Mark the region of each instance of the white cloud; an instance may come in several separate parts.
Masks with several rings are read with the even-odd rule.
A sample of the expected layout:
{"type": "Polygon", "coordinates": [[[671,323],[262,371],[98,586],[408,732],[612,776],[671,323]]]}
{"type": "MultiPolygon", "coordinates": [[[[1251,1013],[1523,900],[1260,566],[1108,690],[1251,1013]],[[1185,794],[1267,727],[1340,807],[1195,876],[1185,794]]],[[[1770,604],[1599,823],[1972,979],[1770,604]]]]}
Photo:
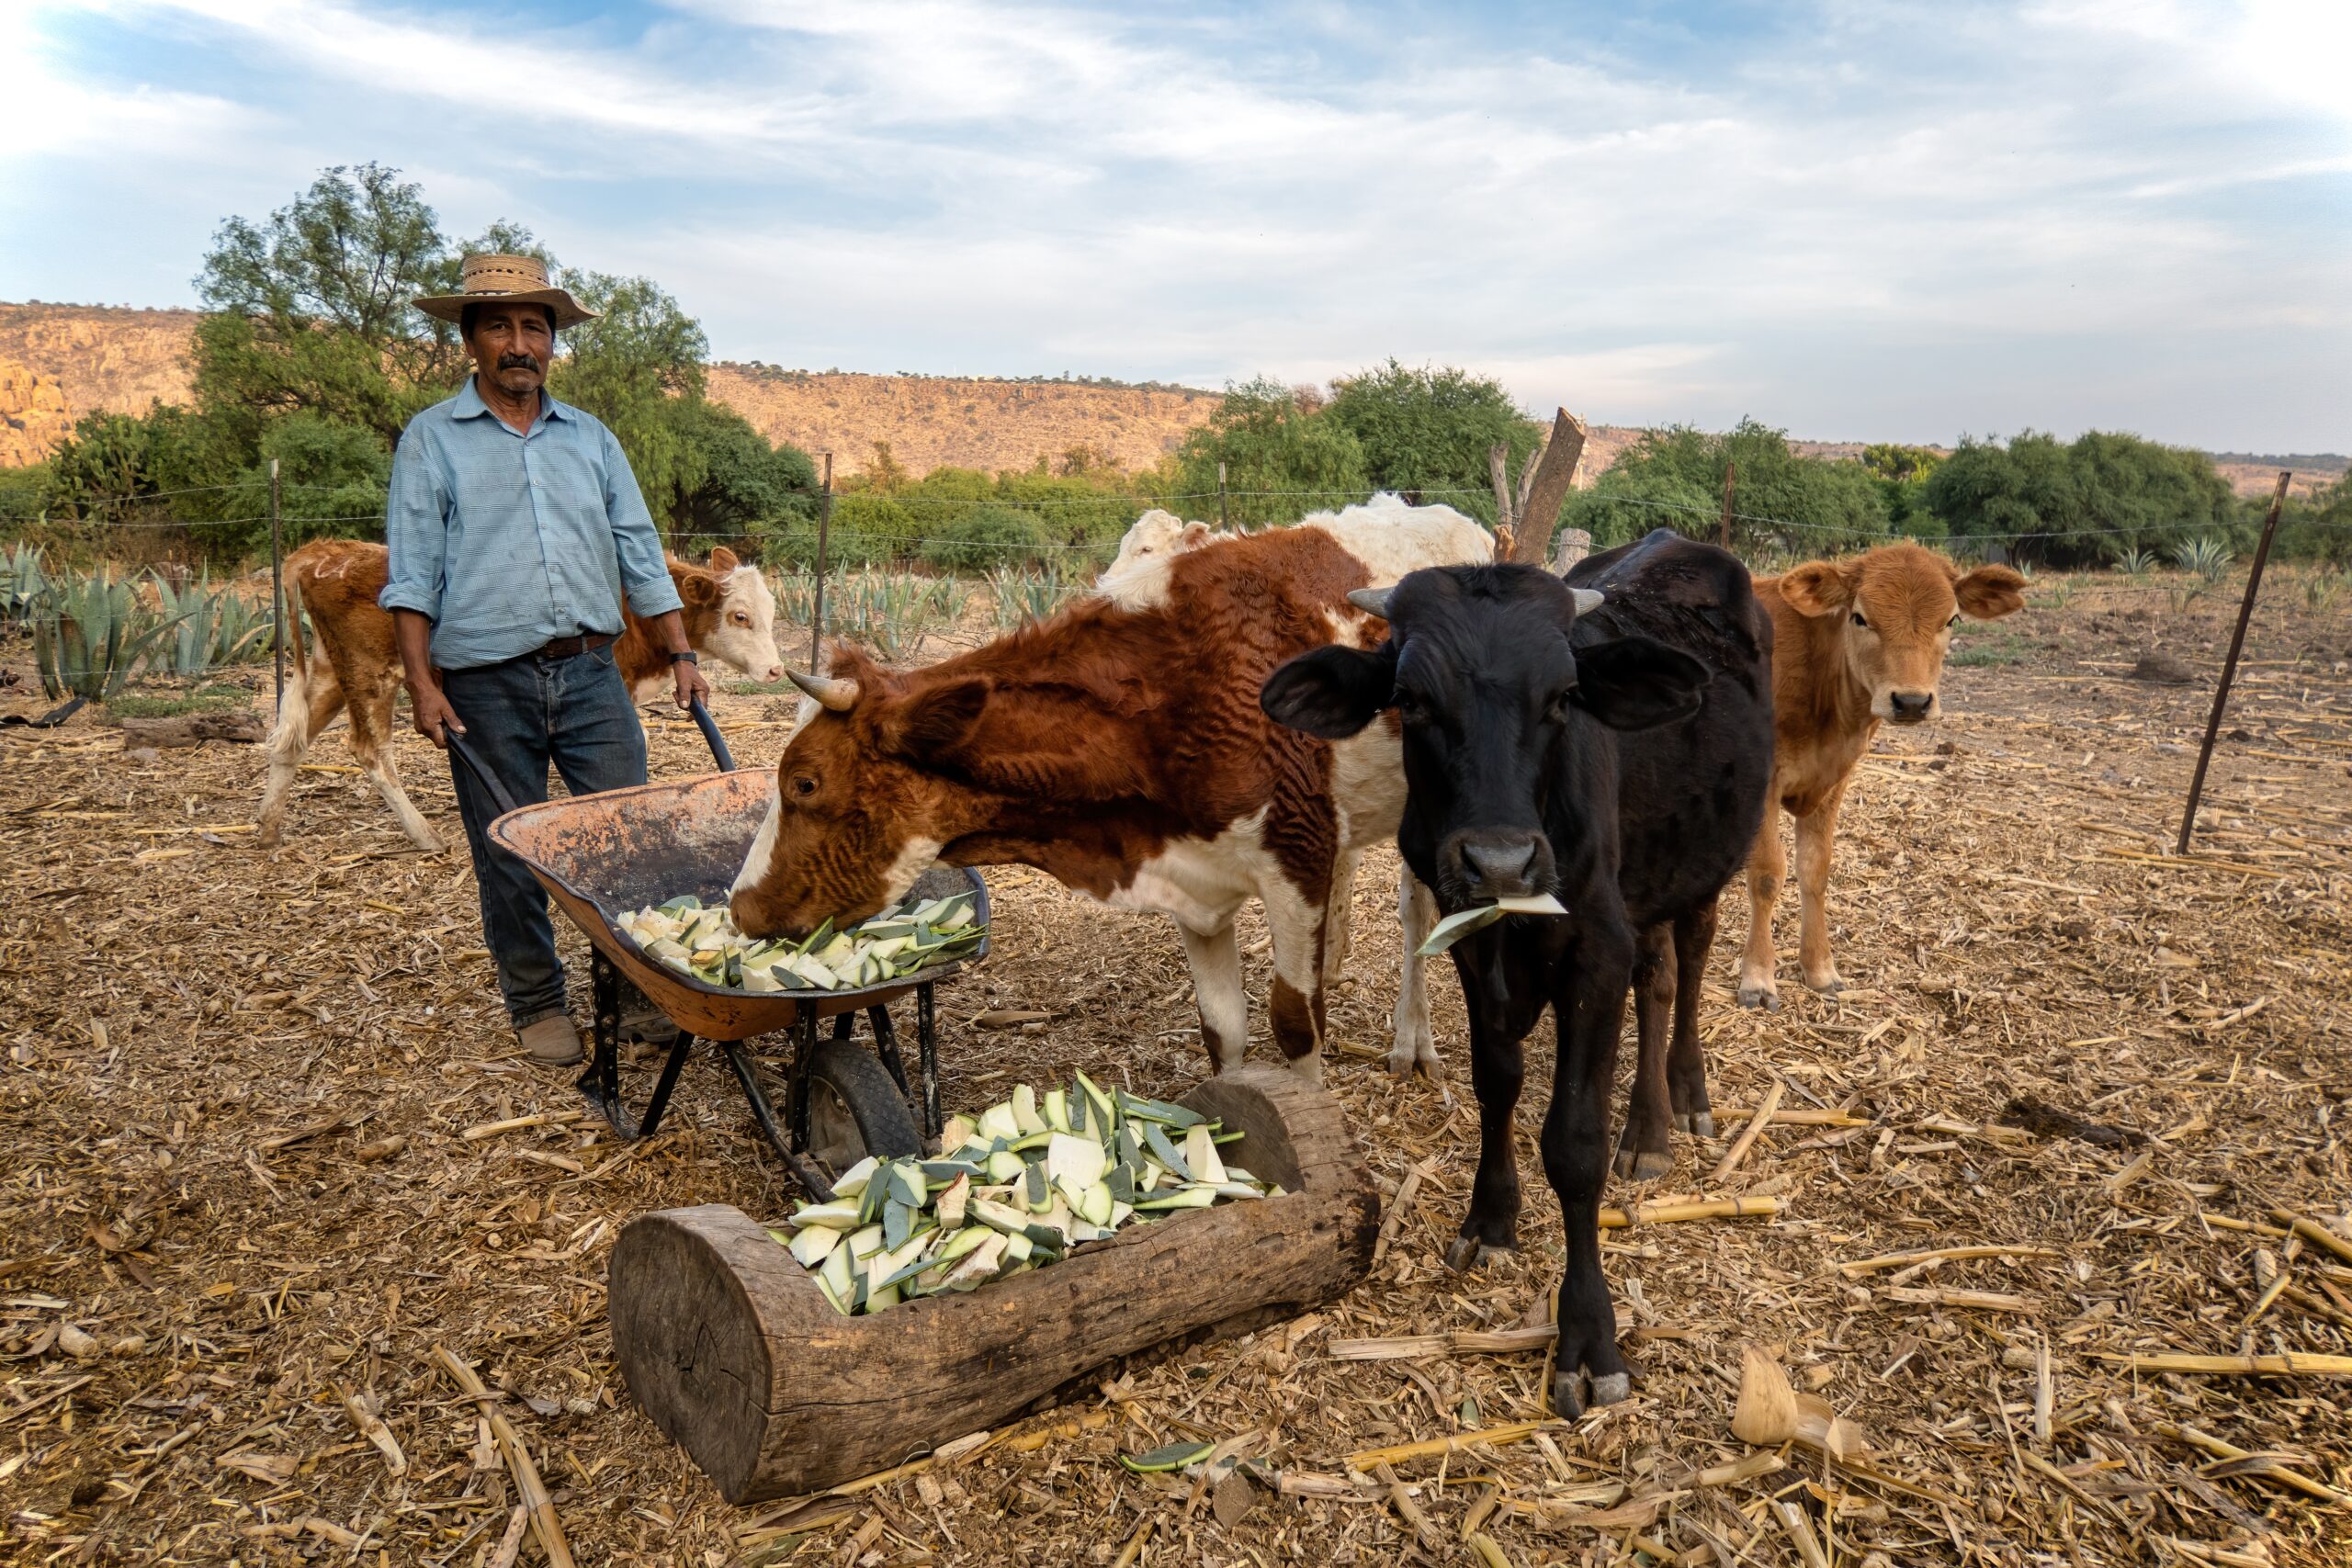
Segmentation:
{"type": "MultiPolygon", "coordinates": [[[[1443,11],[1398,17],[1325,5],[1205,15],[921,0],[684,0],[640,32],[591,18],[538,28],[518,53],[519,17],[317,0],[126,0],[105,14],[135,28],[167,25],[273,85],[266,112],[83,62],[79,78],[41,67],[46,92],[97,107],[67,124],[152,124],[149,136],[214,143],[269,127],[274,156],[309,167],[375,155],[422,176],[456,232],[513,214],[583,264],[658,275],[707,319],[719,350],[775,360],[1012,372],[1069,367],[1136,376],[1330,375],[1395,354],[1472,364],[1504,375],[1528,401],[1719,421],[1773,400],[1832,410],[1849,432],[1895,400],[1947,424],[2009,393],[2045,423],[2096,423],[2126,367],[2196,321],[2219,344],[2277,333],[2288,383],[2352,346],[2352,262],[2315,237],[2346,213],[2352,99],[2317,62],[2342,59],[2352,6],[2035,0],[2023,8],[1826,0],[1733,56],[1644,19],[1531,56],[1526,38],[1443,11]],[[2255,186],[2294,220],[2253,217],[2255,186]],[[1817,368],[1855,384],[1791,386],[1817,368]]],[[[2306,445],[2343,444],[2342,381],[2333,405],[2272,391],[2226,411],[2306,445]]],[[[2194,438],[2215,410],[2184,400],[2170,436],[2194,438]]]]}

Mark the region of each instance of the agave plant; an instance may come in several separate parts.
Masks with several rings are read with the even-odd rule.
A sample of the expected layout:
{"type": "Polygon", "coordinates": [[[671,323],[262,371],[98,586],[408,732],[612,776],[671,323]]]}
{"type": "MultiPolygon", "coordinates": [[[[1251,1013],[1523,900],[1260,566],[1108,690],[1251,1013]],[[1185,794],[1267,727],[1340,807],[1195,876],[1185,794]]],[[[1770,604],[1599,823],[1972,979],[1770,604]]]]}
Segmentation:
{"type": "Polygon", "coordinates": [[[2306,608],[2314,615],[2324,615],[2332,610],[2348,582],[2352,582],[2352,570],[2339,571],[2324,567],[2304,579],[2302,586],[2306,608]]]}
{"type": "Polygon", "coordinates": [[[209,567],[199,580],[176,590],[161,572],[153,578],[164,621],[173,624],[175,635],[169,646],[168,669],[175,676],[196,676],[212,669],[256,659],[269,649],[275,616],[268,606],[254,604],[225,584],[217,590],[209,582],[209,567]]]}
{"type": "Polygon", "coordinates": [[[1065,581],[1058,569],[1048,566],[1037,568],[1001,567],[990,572],[988,579],[993,594],[995,621],[1001,633],[1047,617],[1079,589],[1075,583],[1065,581]]]}
{"type": "Polygon", "coordinates": [[[2182,569],[2195,573],[2210,584],[2217,581],[2233,560],[2233,553],[2218,536],[2203,535],[2183,541],[2173,552],[2175,563],[2182,569]]]}
{"type": "Polygon", "coordinates": [[[151,615],[141,604],[132,583],[104,570],[90,577],[51,581],[33,616],[36,663],[45,693],[52,701],[70,695],[104,703],[119,694],[133,669],[177,623],[151,615]]]}
{"type": "Polygon", "coordinates": [[[19,543],[0,558],[0,625],[17,626],[28,623],[49,587],[40,547],[19,543]]]}
{"type": "Polygon", "coordinates": [[[831,625],[893,661],[914,653],[933,626],[961,615],[965,594],[954,579],[905,572],[861,572],[842,577],[831,592],[828,617],[831,625]]]}
{"type": "Polygon", "coordinates": [[[2158,558],[2153,551],[2136,547],[2119,556],[2116,563],[2119,570],[2132,579],[2143,578],[2158,565],[2158,558]]]}

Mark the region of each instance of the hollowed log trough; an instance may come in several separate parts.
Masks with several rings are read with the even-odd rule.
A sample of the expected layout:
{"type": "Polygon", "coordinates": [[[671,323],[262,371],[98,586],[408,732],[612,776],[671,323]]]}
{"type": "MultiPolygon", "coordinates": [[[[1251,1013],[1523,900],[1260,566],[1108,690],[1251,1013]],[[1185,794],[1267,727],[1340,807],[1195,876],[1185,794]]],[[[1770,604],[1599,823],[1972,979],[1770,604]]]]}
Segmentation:
{"type": "Polygon", "coordinates": [[[953,1438],[997,1424],[1114,1359],[1163,1345],[1246,1333],[1340,1297],[1368,1272],[1380,1219],[1379,1200],[1336,1100],[1283,1068],[1240,1067],[1200,1084],[1182,1102],[1245,1133],[1233,1159],[1287,1190],[1280,1199],[1232,1201],[1126,1228],[1054,1264],[959,1293],[918,1298],[869,1316],[844,1317],[829,1304],[811,1276],[757,1223],[729,1205],[649,1213],[626,1226],[610,1258],[611,1333],[628,1389],[662,1431],[682,1445],[731,1503],[745,1504],[827,1487],[905,1461],[953,1438]]]}

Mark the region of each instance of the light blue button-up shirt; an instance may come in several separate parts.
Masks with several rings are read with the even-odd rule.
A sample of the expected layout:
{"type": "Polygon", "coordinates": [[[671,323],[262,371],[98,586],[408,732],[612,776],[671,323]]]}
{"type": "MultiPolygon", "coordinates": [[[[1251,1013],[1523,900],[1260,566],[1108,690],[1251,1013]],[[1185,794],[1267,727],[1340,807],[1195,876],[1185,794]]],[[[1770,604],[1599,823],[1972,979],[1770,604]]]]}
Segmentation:
{"type": "Polygon", "coordinates": [[[541,392],[541,412],[527,434],[518,434],[491,412],[469,378],[458,395],[414,416],[396,447],[386,518],[390,572],[378,602],[384,609],[413,609],[432,620],[431,656],[438,669],[467,669],[514,659],[560,637],[622,630],[622,593],[639,615],[649,617],[682,608],[659,538],[621,446],[601,421],[541,392]]]}

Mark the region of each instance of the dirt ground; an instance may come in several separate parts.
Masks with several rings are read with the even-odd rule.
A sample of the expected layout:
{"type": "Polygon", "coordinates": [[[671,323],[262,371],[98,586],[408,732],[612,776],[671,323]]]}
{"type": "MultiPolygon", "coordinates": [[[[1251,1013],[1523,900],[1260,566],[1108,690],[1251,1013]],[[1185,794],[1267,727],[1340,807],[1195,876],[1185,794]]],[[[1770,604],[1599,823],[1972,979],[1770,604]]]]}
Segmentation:
{"type": "MultiPolygon", "coordinates": [[[[631,1146],[579,1120],[571,1080],[519,1060],[496,1004],[464,853],[414,854],[331,736],[314,750],[280,852],[252,845],[259,749],[214,744],[138,765],[101,723],[0,732],[0,815],[7,840],[0,978],[0,1557],[21,1562],[500,1564],[542,1559],[477,1414],[430,1357],[438,1345],[476,1364],[537,1463],[581,1563],[1274,1562],[2344,1562],[2352,1516],[2293,1487],[2352,1488],[2351,1379],[2135,1370],[2132,1355],[2352,1353],[2352,1172],[2344,1129],[2352,1073],[2352,608],[2307,607],[2286,577],[2258,617],[2191,858],[2167,853],[2228,626],[2218,594],[2177,610],[2160,586],[2041,584],[2014,623],[1964,632],[1940,728],[1883,737],[1849,796],[1832,890],[1844,996],[1814,996],[1793,976],[1793,889],[1781,917],[1783,1011],[1738,1012],[1729,995],[1744,897],[1728,894],[1704,1020],[1718,1107],[1755,1107],[1778,1081],[1783,1111],[1725,1179],[1710,1177],[1731,1141],[1677,1138],[1674,1173],[1609,1200],[1774,1196],[1777,1215],[1639,1225],[1604,1237],[1636,1393],[1577,1423],[1546,1425],[1541,1352],[1339,1359],[1335,1341],[1540,1322],[1561,1242],[1531,1142],[1548,1084],[1549,1028],[1531,1043],[1521,1253],[1472,1277],[1440,1262],[1466,1200],[1476,1142],[1458,994],[1447,971],[1433,981],[1445,1077],[1399,1085],[1381,1072],[1396,972],[1393,856],[1366,868],[1329,1075],[1386,1192],[1416,1189],[1374,1277],[1332,1309],[1250,1337],[1137,1360],[963,1457],[801,1508],[732,1509],[635,1407],[613,1364],[602,1276],[616,1230],[644,1210],[718,1201],[773,1217],[794,1198],[718,1068],[691,1063],[663,1134],[631,1146]],[[1833,1462],[1804,1445],[1758,1457],[1728,1429],[1744,1347],[1754,1343],[1849,1420],[1871,1451],[1833,1462]],[[1115,1459],[1182,1437],[1234,1439],[1262,1466],[1229,1525],[1177,1480],[1129,1475],[1115,1459]],[[1348,1479],[1363,1450],[1500,1428],[1494,1440],[1395,1463],[1396,1486],[1348,1479]],[[2098,1127],[2005,1126],[2014,1100],[2037,1100],[2098,1127]],[[2152,648],[2186,660],[2187,685],[2127,677],[2152,648]],[[1951,1247],[1996,1255],[1885,1264],[1885,1255],[1951,1247]],[[544,1112],[550,1121],[479,1137],[468,1130],[544,1112]]],[[[1204,1070],[1179,947],[1162,922],[1093,908],[1024,869],[994,871],[995,956],[943,992],[946,1103],[970,1108],[1076,1067],[1154,1095],[1179,1092],[1204,1070]],[[993,1004],[1050,1010],[1036,1034],[980,1032],[966,1021],[993,1004]]],[[[730,695],[718,710],[747,761],[776,755],[786,707],[773,695],[730,695]]],[[[402,770],[425,813],[458,837],[446,773],[411,735],[402,770]]],[[[707,769],[690,727],[653,718],[656,777],[707,769]]],[[[1264,956],[1250,927],[1254,1018],[1263,1055],[1264,956]]]]}

